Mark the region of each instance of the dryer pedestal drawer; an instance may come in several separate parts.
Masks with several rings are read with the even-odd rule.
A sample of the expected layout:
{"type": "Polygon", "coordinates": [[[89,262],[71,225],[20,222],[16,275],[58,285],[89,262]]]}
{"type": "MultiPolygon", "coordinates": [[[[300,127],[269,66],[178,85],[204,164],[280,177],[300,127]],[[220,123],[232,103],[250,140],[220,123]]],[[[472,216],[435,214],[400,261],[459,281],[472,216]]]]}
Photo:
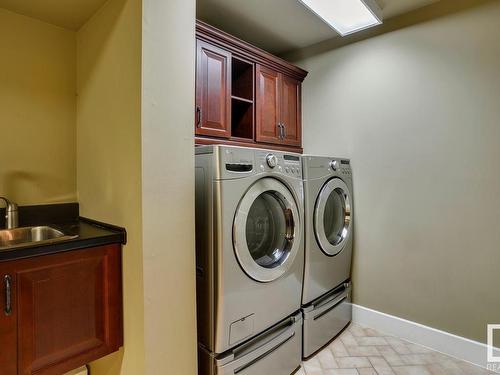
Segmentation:
{"type": "Polygon", "coordinates": [[[304,319],[303,328],[303,357],[308,358],[324,346],[329,342],[348,325],[352,318],[351,291],[351,287],[350,283],[345,283],[328,294],[313,302],[302,310],[304,319]]]}
{"type": "Polygon", "coordinates": [[[298,313],[236,348],[215,358],[203,349],[200,348],[199,375],[261,375],[265,374],[280,375],[289,375],[295,372],[300,366],[301,361],[302,329],[302,314],[298,313]]]}

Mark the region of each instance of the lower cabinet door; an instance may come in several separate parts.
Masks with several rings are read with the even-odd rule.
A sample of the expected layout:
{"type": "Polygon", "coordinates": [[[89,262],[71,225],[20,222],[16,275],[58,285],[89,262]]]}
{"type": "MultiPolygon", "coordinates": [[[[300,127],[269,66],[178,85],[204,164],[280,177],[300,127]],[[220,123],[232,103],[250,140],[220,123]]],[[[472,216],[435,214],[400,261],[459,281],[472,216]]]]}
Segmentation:
{"type": "Polygon", "coordinates": [[[0,291],[0,374],[5,375],[17,375],[17,311],[16,306],[17,300],[16,295],[15,272],[10,263],[0,263],[1,290],[0,291]]]}
{"type": "Polygon", "coordinates": [[[119,245],[110,245],[101,247],[30,259],[21,263],[17,269],[18,306],[19,374],[59,375],[117,350],[122,344],[121,250],[119,245]]]}

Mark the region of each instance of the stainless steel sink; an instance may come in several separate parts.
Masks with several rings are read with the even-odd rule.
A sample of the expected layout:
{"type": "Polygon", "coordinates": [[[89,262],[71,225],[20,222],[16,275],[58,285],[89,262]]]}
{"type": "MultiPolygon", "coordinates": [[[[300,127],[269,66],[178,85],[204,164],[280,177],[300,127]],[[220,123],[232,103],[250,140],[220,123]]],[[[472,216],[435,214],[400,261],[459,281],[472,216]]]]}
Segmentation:
{"type": "Polygon", "coordinates": [[[14,248],[51,243],[60,242],[76,238],[79,236],[73,235],[68,235],[57,229],[47,226],[36,226],[32,227],[27,227],[10,229],[0,230],[0,251],[14,248]]]}

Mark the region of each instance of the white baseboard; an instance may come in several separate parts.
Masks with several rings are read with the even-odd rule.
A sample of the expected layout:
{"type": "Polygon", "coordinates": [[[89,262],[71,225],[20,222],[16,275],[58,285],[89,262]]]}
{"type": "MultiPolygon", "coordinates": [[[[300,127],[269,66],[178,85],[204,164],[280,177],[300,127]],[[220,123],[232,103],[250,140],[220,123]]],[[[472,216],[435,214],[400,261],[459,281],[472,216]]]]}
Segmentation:
{"type": "MultiPolygon", "coordinates": [[[[411,342],[468,362],[487,368],[487,345],[420,324],[358,305],[353,304],[353,323],[372,328],[380,332],[395,336],[411,342]]],[[[489,369],[500,373],[500,363],[491,363],[489,369]],[[496,368],[491,366],[496,364],[496,368]]],[[[494,355],[500,357],[500,349],[495,349],[494,355]]]]}

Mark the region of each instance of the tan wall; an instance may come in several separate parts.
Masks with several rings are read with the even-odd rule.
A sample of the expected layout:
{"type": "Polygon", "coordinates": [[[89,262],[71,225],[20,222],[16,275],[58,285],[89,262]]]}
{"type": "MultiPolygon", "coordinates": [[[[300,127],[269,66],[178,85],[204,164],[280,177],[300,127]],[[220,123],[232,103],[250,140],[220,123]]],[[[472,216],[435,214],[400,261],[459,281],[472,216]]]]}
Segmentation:
{"type": "Polygon", "coordinates": [[[143,0],[144,27],[143,32],[143,121],[142,125],[143,189],[143,246],[144,256],[145,342],[146,374],[165,374],[196,375],[195,271],[194,248],[194,143],[193,127],[195,39],[194,34],[195,0],[173,1],[143,0]]]}
{"type": "Polygon", "coordinates": [[[141,41],[142,21],[140,0],[110,0],[77,34],[77,68],[78,86],[77,120],[78,158],[77,163],[78,189],[82,215],[126,227],[128,235],[128,244],[123,248],[124,314],[125,343],[123,351],[92,364],[92,374],[97,375],[112,375],[116,374],[133,375],[144,374],[144,353],[142,248],[141,193],[141,41]]]}
{"type": "Polygon", "coordinates": [[[355,303],[480,341],[485,341],[487,323],[499,323],[500,300],[498,296],[500,253],[500,76],[499,72],[500,50],[500,2],[491,3],[396,31],[303,60],[298,63],[311,72],[304,84],[304,136],[305,152],[352,157],[355,190],[355,251],[353,271],[355,303]]]}
{"type": "Polygon", "coordinates": [[[94,375],[157,374],[163,366],[169,373],[196,375],[195,269],[194,254],[194,172],[193,134],[194,72],[194,31],[195,1],[144,1],[144,53],[142,49],[142,0],[110,0],[76,33],[0,10],[0,79],[0,118],[8,148],[0,148],[0,191],[22,204],[74,200],[77,192],[82,215],[126,227],[129,240],[123,251],[125,346],[121,351],[90,365],[94,375]],[[27,145],[14,143],[21,138],[27,145]],[[141,70],[141,55],[146,62],[141,70]],[[9,184],[4,184],[4,176],[9,177],[9,184]],[[6,126],[15,121],[16,126],[6,126]]]}
{"type": "Polygon", "coordinates": [[[75,33],[23,16],[0,9],[0,195],[4,195],[22,205],[74,201],[76,200],[75,110],[76,106],[75,33]]]}

